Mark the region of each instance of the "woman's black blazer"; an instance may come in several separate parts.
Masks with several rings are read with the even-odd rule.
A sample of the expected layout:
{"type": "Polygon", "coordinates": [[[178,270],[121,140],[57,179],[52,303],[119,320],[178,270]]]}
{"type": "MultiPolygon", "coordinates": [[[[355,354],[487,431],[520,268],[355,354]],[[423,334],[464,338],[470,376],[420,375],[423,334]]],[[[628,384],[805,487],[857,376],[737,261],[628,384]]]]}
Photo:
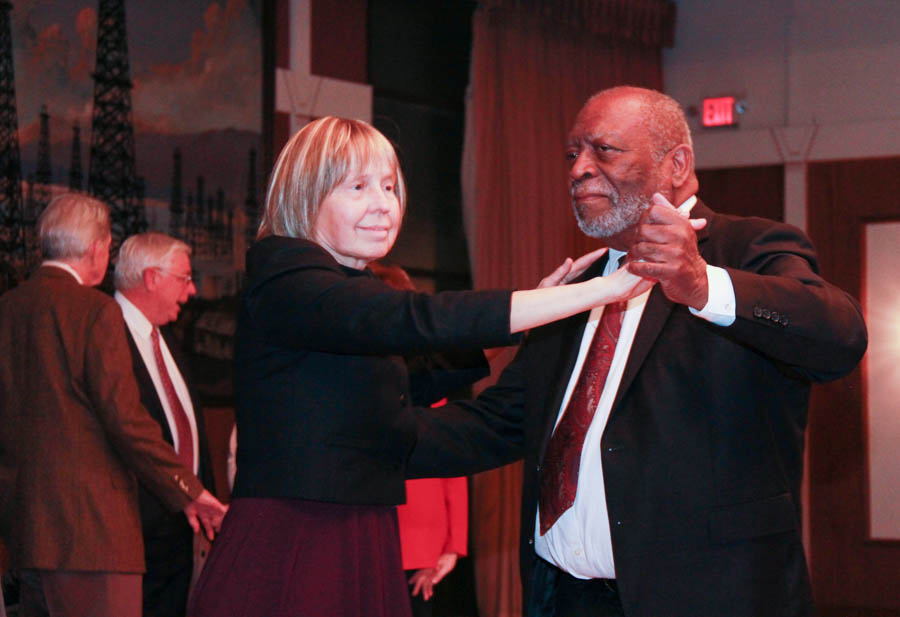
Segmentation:
{"type": "MultiPolygon", "coordinates": [[[[428,441],[441,432],[441,418],[428,417],[425,429],[410,402],[408,373],[400,355],[458,348],[480,348],[508,345],[516,338],[509,335],[510,291],[420,293],[392,289],[368,272],[344,267],[318,245],[302,239],[270,236],[254,244],[247,256],[247,281],[240,305],[235,342],[235,403],[239,442],[234,496],[293,498],[352,504],[402,504],[407,461],[420,432],[428,432],[428,441]]],[[[480,468],[496,463],[486,451],[505,419],[480,416],[451,407],[446,413],[452,452],[474,452],[480,468]]],[[[459,473],[458,466],[447,473],[459,473]]]]}

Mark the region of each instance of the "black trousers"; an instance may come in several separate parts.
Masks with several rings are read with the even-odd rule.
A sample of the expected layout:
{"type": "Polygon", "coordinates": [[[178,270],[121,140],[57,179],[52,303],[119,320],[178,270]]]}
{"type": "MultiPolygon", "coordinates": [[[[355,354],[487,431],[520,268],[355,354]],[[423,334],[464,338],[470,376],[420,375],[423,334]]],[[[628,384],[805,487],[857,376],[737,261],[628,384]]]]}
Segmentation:
{"type": "Polygon", "coordinates": [[[537,557],[534,569],[531,597],[529,601],[529,617],[625,617],[615,581],[608,579],[579,579],[570,575],[544,560],[537,557]]]}
{"type": "Polygon", "coordinates": [[[154,537],[145,537],[145,554],[146,572],[143,579],[143,617],[185,617],[190,582],[193,570],[193,533],[182,515],[185,523],[181,529],[177,527],[172,533],[158,535],[154,537]]]}

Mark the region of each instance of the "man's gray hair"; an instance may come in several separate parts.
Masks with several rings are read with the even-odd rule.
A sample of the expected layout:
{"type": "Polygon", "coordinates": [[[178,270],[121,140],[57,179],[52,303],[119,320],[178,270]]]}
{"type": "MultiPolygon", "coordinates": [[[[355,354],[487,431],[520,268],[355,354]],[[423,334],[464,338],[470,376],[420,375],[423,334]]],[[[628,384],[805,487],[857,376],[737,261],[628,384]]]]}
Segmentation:
{"type": "Polygon", "coordinates": [[[153,268],[167,269],[172,266],[173,256],[179,252],[185,252],[189,257],[192,251],[189,245],[180,240],[162,233],[154,232],[149,232],[131,236],[124,241],[119,250],[114,273],[114,284],[117,290],[127,290],[143,285],[143,273],[146,269],[153,268]]]}
{"type": "Polygon", "coordinates": [[[76,259],[84,256],[94,241],[106,239],[110,234],[109,208],[103,202],[83,194],[73,193],[66,193],[53,198],[38,218],[37,229],[43,259],[76,259]]]}

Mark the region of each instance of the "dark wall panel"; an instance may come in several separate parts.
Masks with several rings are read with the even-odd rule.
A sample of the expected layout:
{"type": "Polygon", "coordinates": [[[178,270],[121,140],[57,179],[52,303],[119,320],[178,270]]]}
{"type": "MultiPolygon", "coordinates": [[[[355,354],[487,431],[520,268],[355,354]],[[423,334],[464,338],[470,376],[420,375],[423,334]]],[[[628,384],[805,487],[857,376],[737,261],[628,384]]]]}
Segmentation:
{"type": "Polygon", "coordinates": [[[367,83],[367,0],[342,0],[338,3],[331,0],[311,0],[311,74],[360,83],[367,83]]]}
{"type": "Polygon", "coordinates": [[[420,284],[429,289],[470,287],[469,265],[462,220],[461,181],[460,175],[464,122],[464,94],[468,79],[472,16],[475,6],[474,1],[434,2],[410,2],[403,0],[368,0],[368,76],[374,90],[373,123],[396,144],[408,185],[409,207],[396,245],[388,259],[406,268],[420,284]]]}
{"type": "Polygon", "coordinates": [[[404,267],[414,276],[431,279],[435,289],[470,287],[469,267],[461,211],[460,167],[463,123],[462,113],[375,96],[372,122],[396,145],[406,179],[409,199],[403,226],[389,258],[404,267]]]}
{"type": "Polygon", "coordinates": [[[747,216],[759,216],[780,221],[784,220],[784,173],[782,165],[773,165],[722,169],[700,170],[697,173],[699,184],[698,196],[713,209],[720,213],[747,216]]]}

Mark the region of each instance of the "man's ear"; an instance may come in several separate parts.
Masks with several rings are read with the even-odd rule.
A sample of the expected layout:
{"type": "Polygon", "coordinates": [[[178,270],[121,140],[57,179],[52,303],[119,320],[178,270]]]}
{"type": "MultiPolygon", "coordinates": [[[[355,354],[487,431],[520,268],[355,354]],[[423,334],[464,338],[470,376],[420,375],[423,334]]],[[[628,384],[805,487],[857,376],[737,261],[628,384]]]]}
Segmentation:
{"type": "Polygon", "coordinates": [[[87,255],[91,266],[99,270],[102,264],[104,271],[109,258],[108,255],[108,250],[104,239],[95,239],[89,246],[87,255]]]}
{"type": "Polygon", "coordinates": [[[145,289],[152,291],[155,290],[159,274],[155,268],[150,267],[143,269],[142,275],[142,279],[145,289]]]}
{"type": "Polygon", "coordinates": [[[671,180],[673,188],[678,189],[682,187],[692,175],[694,164],[693,152],[691,147],[686,144],[680,144],[673,149],[669,154],[671,169],[671,180]]]}

